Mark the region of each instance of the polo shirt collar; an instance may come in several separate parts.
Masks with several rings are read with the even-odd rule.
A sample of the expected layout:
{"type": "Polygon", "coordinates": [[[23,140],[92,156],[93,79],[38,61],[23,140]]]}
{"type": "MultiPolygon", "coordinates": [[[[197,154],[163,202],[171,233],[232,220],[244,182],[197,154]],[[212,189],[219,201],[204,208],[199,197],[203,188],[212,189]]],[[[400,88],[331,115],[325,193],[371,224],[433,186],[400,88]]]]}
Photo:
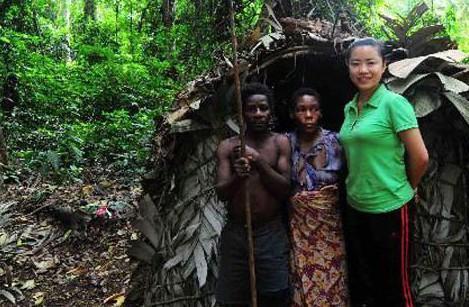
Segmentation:
{"type": "MultiPolygon", "coordinates": [[[[380,98],[383,96],[387,89],[386,88],[384,84],[380,84],[373,94],[369,101],[364,105],[369,105],[376,108],[379,106],[380,98]]],[[[356,104],[357,106],[358,92],[354,97],[352,102],[351,107],[352,108],[355,110],[357,109],[356,104]]]]}

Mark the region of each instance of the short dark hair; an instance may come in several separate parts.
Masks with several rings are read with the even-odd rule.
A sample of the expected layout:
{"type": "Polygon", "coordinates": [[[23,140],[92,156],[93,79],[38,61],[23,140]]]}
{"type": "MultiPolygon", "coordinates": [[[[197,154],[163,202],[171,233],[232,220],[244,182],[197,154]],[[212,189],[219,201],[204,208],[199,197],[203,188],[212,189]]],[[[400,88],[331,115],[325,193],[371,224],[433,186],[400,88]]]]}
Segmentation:
{"type": "Polygon", "coordinates": [[[264,84],[256,82],[252,82],[254,83],[249,83],[245,85],[242,89],[241,94],[241,98],[243,106],[244,106],[247,101],[248,98],[253,95],[264,95],[267,97],[267,101],[271,110],[273,109],[274,101],[274,99],[273,92],[264,84]]]}
{"type": "Polygon", "coordinates": [[[291,97],[290,110],[293,111],[295,110],[297,103],[299,98],[306,95],[310,96],[315,97],[320,106],[320,95],[315,89],[307,87],[303,87],[298,89],[293,93],[291,97]]]}
{"type": "Polygon", "coordinates": [[[351,55],[352,52],[355,48],[363,46],[369,46],[373,47],[377,49],[378,53],[384,62],[386,61],[385,52],[385,47],[383,42],[374,38],[370,37],[366,37],[364,38],[358,39],[353,42],[348,48],[346,54],[346,59],[347,63],[349,62],[351,55]]]}

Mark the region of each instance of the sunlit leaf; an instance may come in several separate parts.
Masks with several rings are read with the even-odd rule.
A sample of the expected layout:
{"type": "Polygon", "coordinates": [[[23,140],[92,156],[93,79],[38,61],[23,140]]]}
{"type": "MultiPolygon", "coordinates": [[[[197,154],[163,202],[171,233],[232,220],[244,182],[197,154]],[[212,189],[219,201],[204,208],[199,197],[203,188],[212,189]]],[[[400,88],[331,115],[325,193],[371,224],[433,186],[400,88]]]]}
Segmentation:
{"type": "Polygon", "coordinates": [[[16,300],[14,296],[9,292],[5,290],[1,289],[0,290],[0,295],[1,295],[7,299],[13,304],[16,305],[16,300]]]}
{"type": "Polygon", "coordinates": [[[8,238],[9,238],[7,234],[3,232],[0,232],[0,248],[7,244],[8,238]]]}
{"type": "Polygon", "coordinates": [[[46,271],[56,266],[53,259],[48,259],[50,260],[46,260],[37,262],[33,260],[33,263],[35,267],[41,271],[46,271]]]}
{"type": "Polygon", "coordinates": [[[37,292],[33,294],[32,297],[34,301],[34,305],[37,306],[42,305],[44,303],[44,299],[45,293],[43,292],[37,292]]]}
{"type": "Polygon", "coordinates": [[[35,288],[36,286],[35,280],[33,279],[31,279],[26,281],[22,284],[21,289],[26,290],[30,290],[35,288]]]}
{"type": "Polygon", "coordinates": [[[114,299],[115,301],[113,305],[113,307],[118,307],[123,306],[123,305],[125,301],[125,296],[123,295],[121,295],[119,296],[114,299]]]}
{"type": "Polygon", "coordinates": [[[205,285],[207,277],[207,270],[208,270],[207,266],[207,262],[205,258],[204,250],[200,244],[198,244],[195,249],[194,252],[194,259],[197,271],[197,276],[199,284],[199,287],[203,287],[205,285]]]}
{"type": "Polygon", "coordinates": [[[115,307],[119,307],[123,305],[125,301],[125,295],[122,293],[116,293],[104,299],[103,303],[106,304],[112,303],[112,306],[115,307]]]}

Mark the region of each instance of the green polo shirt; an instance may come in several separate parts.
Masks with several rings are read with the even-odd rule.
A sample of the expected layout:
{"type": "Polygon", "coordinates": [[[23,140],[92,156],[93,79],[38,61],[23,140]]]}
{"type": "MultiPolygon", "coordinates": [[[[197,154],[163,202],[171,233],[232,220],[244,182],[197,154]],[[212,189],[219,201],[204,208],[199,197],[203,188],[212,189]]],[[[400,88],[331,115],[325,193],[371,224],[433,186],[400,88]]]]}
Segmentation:
{"type": "Polygon", "coordinates": [[[358,95],[344,107],[345,119],[340,131],[340,141],[343,146],[346,156],[349,173],[346,179],[347,197],[349,204],[357,210],[372,213],[383,213],[397,209],[413,198],[413,190],[407,178],[404,158],[405,148],[398,135],[402,131],[418,127],[417,121],[412,105],[403,97],[388,90],[384,85],[380,85],[368,102],[363,105],[362,110],[358,115],[357,102],[358,95]]]}

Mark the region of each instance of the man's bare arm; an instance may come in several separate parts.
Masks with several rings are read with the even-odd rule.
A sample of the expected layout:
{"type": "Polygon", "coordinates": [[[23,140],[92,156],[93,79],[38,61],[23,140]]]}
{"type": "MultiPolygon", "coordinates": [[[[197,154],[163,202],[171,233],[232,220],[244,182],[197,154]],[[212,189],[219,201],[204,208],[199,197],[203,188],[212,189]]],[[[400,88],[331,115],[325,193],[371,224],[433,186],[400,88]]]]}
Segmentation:
{"type": "Polygon", "coordinates": [[[242,179],[233,172],[231,166],[230,156],[232,151],[232,144],[230,144],[230,140],[223,140],[218,147],[216,155],[217,159],[217,168],[215,188],[216,188],[216,192],[220,200],[226,201],[232,199],[239,190],[242,179]]]}

